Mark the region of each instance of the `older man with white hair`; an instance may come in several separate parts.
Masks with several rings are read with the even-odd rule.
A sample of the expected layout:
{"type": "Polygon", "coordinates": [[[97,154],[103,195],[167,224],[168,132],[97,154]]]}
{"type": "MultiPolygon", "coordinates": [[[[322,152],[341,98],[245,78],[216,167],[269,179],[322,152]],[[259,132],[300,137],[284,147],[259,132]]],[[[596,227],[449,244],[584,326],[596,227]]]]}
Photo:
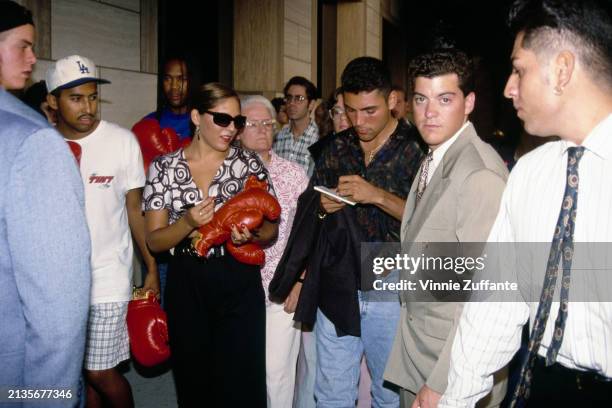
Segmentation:
{"type": "Polygon", "coordinates": [[[277,241],[274,245],[265,249],[266,262],[261,270],[263,287],[266,292],[266,375],[268,408],[282,408],[292,406],[296,372],[296,363],[299,351],[301,331],[293,320],[293,316],[301,288],[303,276],[294,284],[293,288],[283,304],[274,303],[268,299],[268,287],[286,245],[292,226],[298,198],[309,182],[305,172],[300,165],[280,157],[272,151],[275,123],[275,111],[272,105],[265,97],[254,95],[241,98],[241,112],[247,119],[245,129],[238,137],[244,148],[256,152],[261,158],[269,173],[282,209],[277,241]]]}

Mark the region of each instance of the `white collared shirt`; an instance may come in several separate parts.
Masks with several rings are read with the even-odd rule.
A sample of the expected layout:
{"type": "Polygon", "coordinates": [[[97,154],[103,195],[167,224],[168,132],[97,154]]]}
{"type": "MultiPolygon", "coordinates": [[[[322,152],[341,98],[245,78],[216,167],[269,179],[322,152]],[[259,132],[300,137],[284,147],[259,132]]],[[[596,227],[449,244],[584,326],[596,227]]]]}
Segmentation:
{"type": "Polygon", "coordinates": [[[427,180],[428,185],[434,173],[438,166],[442,160],[445,154],[452,145],[458,138],[459,136],[470,123],[469,121],[466,121],[458,131],[449,139],[443,143],[437,148],[432,153],[433,158],[428,171],[427,180]]]}
{"type": "MultiPolygon", "coordinates": [[[[522,327],[529,318],[534,322],[538,302],[466,303],[452,348],[449,384],[438,407],[471,407],[492,388],[492,374],[507,364],[519,347],[522,327]]],[[[574,144],[565,141],[547,143],[520,159],[510,175],[496,221],[489,237],[489,242],[551,242],[566,185],[567,149],[574,144]]],[[[574,242],[612,243],[612,113],[593,129],[583,143],[585,151],[579,165],[579,183],[574,242]]],[[[591,370],[612,379],[612,302],[605,301],[570,302],[563,340],[556,362],[571,369],[591,370]]],[[[538,355],[546,356],[559,306],[559,302],[553,302],[538,355]]],[[[600,283],[609,286],[609,281],[600,283]]]]}

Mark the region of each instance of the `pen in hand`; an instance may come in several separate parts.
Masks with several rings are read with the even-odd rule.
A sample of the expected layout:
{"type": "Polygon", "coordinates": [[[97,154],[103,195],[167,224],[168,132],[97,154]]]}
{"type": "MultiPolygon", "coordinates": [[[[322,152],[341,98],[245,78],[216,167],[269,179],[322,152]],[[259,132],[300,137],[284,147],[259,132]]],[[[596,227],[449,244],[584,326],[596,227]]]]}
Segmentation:
{"type": "Polygon", "coordinates": [[[192,208],[197,205],[201,204],[204,200],[201,200],[194,203],[189,203],[185,204],[179,208],[181,208],[181,210],[188,210],[192,208]]]}
{"type": "MultiPolygon", "coordinates": [[[[203,202],[205,200],[201,200],[194,203],[188,203],[181,206],[181,210],[188,210],[199,204],[203,202]]],[[[202,191],[198,189],[199,193],[200,193],[200,197],[204,195],[203,194],[202,191]]]]}

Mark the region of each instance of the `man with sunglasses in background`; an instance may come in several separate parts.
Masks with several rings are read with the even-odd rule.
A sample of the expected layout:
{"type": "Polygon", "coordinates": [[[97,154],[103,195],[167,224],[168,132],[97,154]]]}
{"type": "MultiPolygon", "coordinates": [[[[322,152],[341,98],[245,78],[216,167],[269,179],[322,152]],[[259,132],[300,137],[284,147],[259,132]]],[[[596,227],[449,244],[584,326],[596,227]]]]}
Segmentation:
{"type": "Polygon", "coordinates": [[[313,83],[301,76],[295,76],[290,79],[285,86],[283,91],[285,96],[286,110],[290,125],[282,129],[277,135],[273,147],[273,151],[281,157],[297,163],[303,167],[309,177],[311,176],[314,168],[314,162],[308,150],[308,148],[319,139],[319,133],[318,128],[311,116],[311,112],[314,108],[316,93],[316,88],[313,83]]]}
{"type": "MultiPolygon", "coordinates": [[[[310,116],[315,104],[316,88],[313,83],[301,76],[294,76],[287,83],[284,88],[285,111],[289,120],[289,125],[282,128],[276,136],[273,146],[274,153],[283,158],[296,163],[302,167],[309,177],[313,174],[314,166],[314,160],[308,148],[319,140],[319,130],[315,122],[310,116]]],[[[316,405],[313,397],[316,360],[315,345],[312,328],[302,324],[303,336],[298,363],[297,386],[295,394],[295,406],[301,408],[310,408],[316,405]]]]}
{"type": "Polygon", "coordinates": [[[149,271],[145,280],[144,289],[159,293],[159,283],[154,259],[149,252],[145,243],[144,230],[144,218],[141,211],[141,190],[145,183],[142,156],[138,142],[131,132],[112,123],[97,119],[98,97],[98,84],[109,82],[98,78],[95,65],[90,59],[74,55],[56,61],[46,72],[46,81],[49,94],[47,98],[49,104],[57,113],[57,130],[68,140],[78,144],[81,148],[80,168],[85,190],[85,207],[87,221],[91,235],[92,253],[91,261],[92,273],[92,283],[84,367],[88,384],[87,397],[87,406],[98,407],[104,402],[112,406],[133,406],[133,399],[129,383],[116,368],[118,364],[129,358],[129,346],[126,319],[128,302],[131,298],[132,285],[133,235],[139,247],[149,271]]]}

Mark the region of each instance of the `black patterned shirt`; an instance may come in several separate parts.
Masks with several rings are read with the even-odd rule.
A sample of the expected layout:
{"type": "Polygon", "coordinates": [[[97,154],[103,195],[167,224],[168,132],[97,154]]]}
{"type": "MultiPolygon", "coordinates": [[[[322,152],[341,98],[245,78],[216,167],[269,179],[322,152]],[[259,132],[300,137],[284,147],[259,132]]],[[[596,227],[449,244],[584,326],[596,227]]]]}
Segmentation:
{"type": "Polygon", "coordinates": [[[257,154],[234,146],[230,146],[230,151],[217,171],[210,185],[206,196],[200,191],[192,177],[189,167],[182,148],[169,154],[158,157],[150,164],[146,183],[143,194],[143,211],[167,209],[169,213],[169,224],[173,224],[182,216],[185,211],[182,207],[187,204],[194,204],[202,200],[207,196],[215,196],[215,211],[219,209],[225,202],[236,194],[243,190],[244,184],[250,175],[254,175],[260,180],[268,181],[268,190],[274,195],[274,190],[268,173],[263,163],[257,154]]]}
{"type": "MultiPolygon", "coordinates": [[[[371,184],[397,196],[405,200],[410,190],[412,183],[424,154],[418,142],[418,133],[414,127],[407,125],[403,122],[400,122],[385,144],[377,153],[366,168],[364,158],[364,153],[359,143],[358,137],[352,128],[346,130],[333,136],[333,140],[326,144],[316,164],[310,185],[323,185],[330,188],[337,188],[339,177],[345,175],[359,175],[371,184]]],[[[356,208],[357,222],[362,228],[364,239],[368,242],[399,242],[401,222],[374,205],[364,205],[358,204],[356,208]]]]}

